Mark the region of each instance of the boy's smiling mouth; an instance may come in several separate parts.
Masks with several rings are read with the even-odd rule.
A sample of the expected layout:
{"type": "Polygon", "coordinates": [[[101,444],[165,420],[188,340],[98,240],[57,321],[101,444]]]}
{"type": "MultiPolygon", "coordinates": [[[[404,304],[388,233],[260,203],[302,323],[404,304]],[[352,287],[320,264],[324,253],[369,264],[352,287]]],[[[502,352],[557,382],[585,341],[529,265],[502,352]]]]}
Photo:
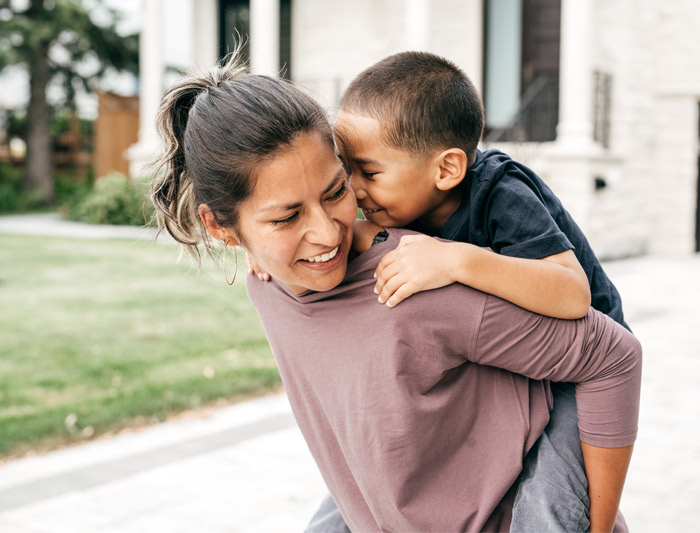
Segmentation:
{"type": "Polygon", "coordinates": [[[383,210],[383,208],[378,208],[372,209],[361,207],[361,211],[366,215],[369,214],[373,214],[375,213],[383,210]]]}

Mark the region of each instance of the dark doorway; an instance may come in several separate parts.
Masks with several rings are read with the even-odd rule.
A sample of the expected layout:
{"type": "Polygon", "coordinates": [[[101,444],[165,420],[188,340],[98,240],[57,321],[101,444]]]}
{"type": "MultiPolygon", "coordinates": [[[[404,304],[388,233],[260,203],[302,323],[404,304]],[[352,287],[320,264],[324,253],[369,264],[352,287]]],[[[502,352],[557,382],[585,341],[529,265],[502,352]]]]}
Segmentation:
{"type": "MultiPolygon", "coordinates": [[[[250,10],[250,0],[219,0],[219,31],[220,57],[224,56],[232,51],[241,39],[245,44],[241,55],[247,64],[249,60],[250,10]]],[[[291,30],[292,0],[280,0],[280,26],[279,30],[280,44],[279,53],[281,76],[289,79],[291,75],[291,30]]]]}
{"type": "Polygon", "coordinates": [[[292,74],[291,67],[291,36],[292,0],[280,0],[280,69],[282,69],[280,74],[282,78],[291,79],[292,74]]]}
{"type": "Polygon", "coordinates": [[[219,55],[223,57],[233,51],[241,40],[245,43],[242,51],[242,57],[247,64],[249,60],[249,47],[248,43],[250,32],[250,8],[248,0],[219,0],[219,38],[220,48],[219,55]]]}

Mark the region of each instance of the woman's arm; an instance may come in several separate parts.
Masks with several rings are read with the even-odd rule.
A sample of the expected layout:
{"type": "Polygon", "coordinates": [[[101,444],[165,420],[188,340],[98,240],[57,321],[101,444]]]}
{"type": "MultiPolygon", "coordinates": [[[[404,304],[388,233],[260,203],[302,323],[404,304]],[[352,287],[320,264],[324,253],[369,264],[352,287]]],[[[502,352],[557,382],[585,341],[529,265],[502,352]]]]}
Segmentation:
{"type": "Polygon", "coordinates": [[[534,314],[492,296],[486,296],[477,339],[467,357],[470,361],[503,369],[535,379],[576,383],[576,391],[581,439],[596,446],[615,448],[632,444],[636,436],[641,378],[642,351],[638,340],[628,331],[605,315],[592,309],[580,320],[559,320],[534,314]]]}
{"type": "Polygon", "coordinates": [[[591,531],[611,531],[614,524],[637,430],[641,376],[641,346],[632,334],[603,314],[590,310],[586,318],[575,321],[562,321],[534,315],[490,296],[485,304],[473,361],[505,369],[533,378],[575,382],[580,432],[586,473],[589,481],[591,531]]]}

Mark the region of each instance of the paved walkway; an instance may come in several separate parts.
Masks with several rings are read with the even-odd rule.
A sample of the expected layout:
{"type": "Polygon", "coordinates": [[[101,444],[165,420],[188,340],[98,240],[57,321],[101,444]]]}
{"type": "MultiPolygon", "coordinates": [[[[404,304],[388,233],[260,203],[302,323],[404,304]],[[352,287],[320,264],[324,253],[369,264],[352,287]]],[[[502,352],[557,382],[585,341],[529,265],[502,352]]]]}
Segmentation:
{"type": "MultiPolygon", "coordinates": [[[[40,532],[54,533],[131,532],[268,532],[272,533],[301,531],[326,490],[295,424],[284,395],[276,395],[222,408],[205,417],[175,421],[35,457],[13,461],[0,467],[0,531],[9,533],[40,532]]],[[[623,295],[627,319],[646,349],[639,437],[621,506],[633,532],[686,532],[699,530],[695,516],[700,494],[700,262],[700,255],[672,258],[649,257],[606,263],[605,267],[623,295]]],[[[9,231],[7,217],[0,217],[0,232],[9,231]]]]}
{"type": "MultiPolygon", "coordinates": [[[[155,238],[158,233],[156,229],[147,227],[104,225],[94,225],[63,220],[58,213],[44,213],[42,214],[25,214],[0,216],[0,233],[20,235],[30,235],[54,237],[72,237],[86,239],[120,239],[151,240],[155,238]]],[[[161,233],[158,237],[158,242],[173,242],[167,233],[161,233]]]]}

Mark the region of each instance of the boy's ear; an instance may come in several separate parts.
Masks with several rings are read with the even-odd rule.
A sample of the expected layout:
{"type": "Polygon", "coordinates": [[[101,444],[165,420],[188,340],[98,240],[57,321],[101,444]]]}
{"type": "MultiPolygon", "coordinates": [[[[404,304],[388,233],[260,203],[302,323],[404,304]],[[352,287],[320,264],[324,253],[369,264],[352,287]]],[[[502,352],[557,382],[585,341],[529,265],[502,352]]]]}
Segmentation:
{"type": "Polygon", "coordinates": [[[226,240],[228,244],[235,246],[240,245],[238,238],[230,231],[220,225],[216,220],[208,205],[203,203],[198,206],[198,213],[209,235],[218,241],[226,240]]]}
{"type": "Polygon", "coordinates": [[[436,185],[439,190],[444,191],[452,189],[461,183],[465,176],[468,168],[468,158],[463,150],[456,148],[450,148],[440,153],[437,160],[439,168],[439,173],[436,180],[436,185]]]}

